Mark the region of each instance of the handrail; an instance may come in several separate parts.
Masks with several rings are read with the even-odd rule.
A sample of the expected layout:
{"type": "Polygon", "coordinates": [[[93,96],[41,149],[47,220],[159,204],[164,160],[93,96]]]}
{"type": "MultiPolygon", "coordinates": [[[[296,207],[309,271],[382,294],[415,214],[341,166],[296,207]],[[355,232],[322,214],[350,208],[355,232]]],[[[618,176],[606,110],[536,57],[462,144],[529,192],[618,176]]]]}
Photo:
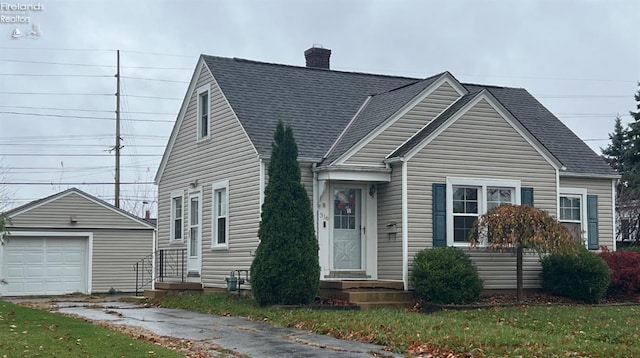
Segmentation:
{"type": "Polygon", "coordinates": [[[161,282],[166,278],[179,279],[181,283],[186,281],[186,249],[160,249],[137,261],[133,266],[135,273],[135,292],[137,296],[141,290],[153,282],[161,282]],[[155,254],[156,261],[156,268],[157,272],[154,272],[153,258],[155,254]]]}

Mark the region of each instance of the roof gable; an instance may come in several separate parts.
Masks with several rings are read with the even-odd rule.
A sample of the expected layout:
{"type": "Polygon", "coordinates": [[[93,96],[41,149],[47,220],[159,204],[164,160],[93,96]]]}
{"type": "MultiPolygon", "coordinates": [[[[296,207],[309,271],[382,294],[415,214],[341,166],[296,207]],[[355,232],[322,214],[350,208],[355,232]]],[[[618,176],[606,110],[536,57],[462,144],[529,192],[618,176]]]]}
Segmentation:
{"type": "Polygon", "coordinates": [[[17,218],[21,215],[29,213],[31,211],[50,204],[67,197],[71,195],[76,195],[88,201],[127,219],[138,225],[142,228],[155,229],[155,227],[142,219],[103,200],[93,196],[79,189],[74,187],[50,196],[33,201],[13,209],[6,212],[5,215],[11,219],[17,218]]]}
{"type": "Polygon", "coordinates": [[[442,113],[391,154],[388,158],[398,158],[403,157],[408,161],[417,153],[436,137],[478,103],[483,100],[485,101],[523,138],[552,166],[559,170],[561,165],[532,135],[502,106],[492,94],[485,89],[468,93],[455,102],[442,113]]]}
{"type": "Polygon", "coordinates": [[[526,90],[521,88],[515,88],[475,85],[474,84],[464,84],[470,91],[484,89],[491,93],[531,135],[566,168],[562,172],[615,176],[617,175],[600,156],[595,153],[591,148],[526,90]]]}
{"type": "Polygon", "coordinates": [[[467,91],[450,73],[446,72],[407,85],[378,94],[373,95],[367,105],[354,119],[336,142],[326,157],[326,163],[331,164],[341,164],[388,128],[436,89],[444,83],[448,83],[462,95],[467,91]]]}

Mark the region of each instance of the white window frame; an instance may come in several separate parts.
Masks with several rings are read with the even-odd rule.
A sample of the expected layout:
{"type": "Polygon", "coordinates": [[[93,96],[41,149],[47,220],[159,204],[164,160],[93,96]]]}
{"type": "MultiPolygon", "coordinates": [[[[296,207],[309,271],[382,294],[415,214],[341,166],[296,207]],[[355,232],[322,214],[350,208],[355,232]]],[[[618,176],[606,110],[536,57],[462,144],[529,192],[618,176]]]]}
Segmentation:
{"type": "MultiPolygon", "coordinates": [[[[446,219],[447,223],[447,246],[466,247],[470,246],[470,242],[454,242],[453,203],[453,186],[473,187],[478,188],[478,216],[484,215],[487,211],[487,188],[501,188],[514,190],[514,205],[521,205],[521,180],[510,180],[483,178],[472,178],[446,177],[446,203],[447,215],[446,219]]],[[[482,246],[487,243],[481,243],[482,246]]]]}
{"type": "Polygon", "coordinates": [[[184,192],[182,190],[178,191],[171,192],[170,197],[170,243],[183,243],[185,238],[184,222],[185,214],[184,192]],[[175,214],[174,199],[180,197],[182,205],[181,211],[182,215],[181,222],[181,239],[176,239],[174,235],[175,233],[175,221],[176,219],[175,214]]]}
{"type": "Polygon", "coordinates": [[[215,250],[216,249],[228,249],[229,245],[229,181],[225,180],[212,184],[212,235],[211,248],[215,250]],[[226,223],[225,232],[225,243],[219,243],[217,235],[218,233],[218,219],[219,217],[217,211],[217,197],[216,192],[223,190],[226,192],[225,199],[226,216],[225,225],[226,223]]]}
{"type": "Polygon", "coordinates": [[[197,89],[197,115],[196,113],[197,130],[196,137],[197,141],[205,140],[210,138],[211,134],[211,111],[210,106],[211,100],[210,89],[210,85],[209,84],[202,86],[197,89]],[[201,136],[202,130],[202,123],[201,119],[202,109],[203,104],[201,100],[201,95],[206,92],[208,100],[206,104],[207,114],[207,136],[201,136]]]}
{"type": "Polygon", "coordinates": [[[575,223],[575,221],[569,221],[561,219],[562,215],[560,208],[560,201],[561,197],[576,197],[580,198],[581,222],[581,230],[583,234],[584,244],[586,246],[588,246],[588,231],[587,200],[587,196],[588,192],[586,188],[560,188],[557,204],[558,206],[558,221],[563,222],[570,222],[575,223]]]}

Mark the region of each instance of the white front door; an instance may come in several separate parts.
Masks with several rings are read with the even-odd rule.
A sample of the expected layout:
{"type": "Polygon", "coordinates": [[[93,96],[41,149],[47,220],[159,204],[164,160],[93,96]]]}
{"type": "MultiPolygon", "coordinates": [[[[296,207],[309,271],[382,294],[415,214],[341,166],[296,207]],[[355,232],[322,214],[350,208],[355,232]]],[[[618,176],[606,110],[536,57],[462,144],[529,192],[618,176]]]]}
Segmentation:
{"type": "Polygon", "coordinates": [[[333,190],[333,211],[332,215],[333,223],[333,269],[338,270],[363,270],[363,251],[362,234],[365,230],[363,217],[363,189],[355,187],[335,187],[333,190]]]}
{"type": "Polygon", "coordinates": [[[189,231],[189,235],[187,243],[187,254],[188,258],[187,263],[187,271],[189,275],[199,275],[201,266],[202,218],[202,195],[201,191],[189,192],[189,202],[188,206],[189,214],[188,223],[189,231]]]}

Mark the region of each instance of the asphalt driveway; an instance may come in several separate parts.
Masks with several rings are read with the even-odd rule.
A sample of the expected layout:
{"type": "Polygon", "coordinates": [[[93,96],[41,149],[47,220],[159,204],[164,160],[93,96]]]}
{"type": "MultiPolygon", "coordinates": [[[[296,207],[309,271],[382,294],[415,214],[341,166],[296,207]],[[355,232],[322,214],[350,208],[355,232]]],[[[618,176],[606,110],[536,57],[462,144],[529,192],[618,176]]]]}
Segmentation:
{"type": "MultiPolygon", "coordinates": [[[[275,327],[266,323],[253,321],[242,317],[230,317],[211,315],[178,309],[149,307],[136,303],[114,301],[88,302],[81,299],[51,302],[52,308],[60,313],[74,315],[96,322],[132,327],[139,327],[158,335],[182,339],[198,343],[202,346],[217,347],[209,350],[208,354],[213,357],[220,356],[220,352],[229,350],[250,357],[277,357],[281,358],[296,357],[402,357],[383,350],[381,346],[356,342],[346,341],[305,331],[287,328],[275,327]]],[[[13,302],[20,303],[20,299],[13,302]]]]}

